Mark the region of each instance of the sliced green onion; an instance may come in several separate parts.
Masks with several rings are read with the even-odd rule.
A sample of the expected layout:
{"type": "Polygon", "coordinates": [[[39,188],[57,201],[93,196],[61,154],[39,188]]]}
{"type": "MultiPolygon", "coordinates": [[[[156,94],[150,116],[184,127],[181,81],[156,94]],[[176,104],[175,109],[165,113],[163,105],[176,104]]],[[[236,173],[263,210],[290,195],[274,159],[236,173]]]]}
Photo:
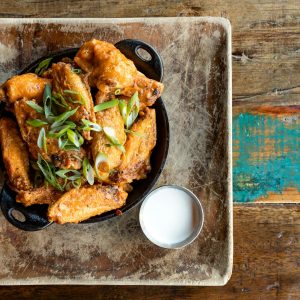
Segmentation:
{"type": "Polygon", "coordinates": [[[77,179],[72,181],[72,183],[73,187],[77,189],[81,187],[81,178],[79,178],[77,179]]]}
{"type": "Polygon", "coordinates": [[[56,127],[50,131],[49,130],[48,137],[55,138],[59,138],[64,135],[67,131],[69,129],[74,129],[76,128],[76,124],[75,123],[66,121],[66,123],[64,125],[56,127]]]}
{"type": "Polygon", "coordinates": [[[93,185],[94,183],[94,171],[87,158],[86,157],[83,161],[83,174],[84,176],[87,180],[90,185],[93,185]]]}
{"type": "Polygon", "coordinates": [[[120,112],[122,116],[124,123],[126,122],[127,110],[127,104],[125,100],[119,100],[119,106],[120,112]]]}
{"type": "Polygon", "coordinates": [[[115,90],[115,95],[120,95],[121,93],[121,89],[120,88],[115,90]]]}
{"type": "MultiPolygon", "coordinates": [[[[105,163],[103,162],[108,162],[108,158],[106,154],[102,153],[98,153],[95,160],[95,164],[94,169],[95,167],[95,172],[98,178],[102,179],[105,179],[107,177],[107,173],[109,174],[109,167],[107,171],[108,172],[103,172],[106,174],[105,178],[99,174],[99,168],[100,164],[105,163]]],[[[108,163],[107,164],[108,166],[108,163]]]]}
{"type": "Polygon", "coordinates": [[[139,112],[140,104],[138,96],[138,92],[135,92],[134,94],[129,101],[127,107],[126,119],[125,124],[127,129],[129,129],[133,124],[137,117],[139,112]]]}
{"type": "Polygon", "coordinates": [[[78,139],[80,146],[83,145],[84,141],[84,139],[81,134],[80,134],[77,130],[76,133],[78,137],[78,139]]]}
{"type": "Polygon", "coordinates": [[[37,164],[39,168],[43,174],[45,178],[45,180],[55,188],[61,191],[63,191],[63,188],[59,183],[56,178],[55,174],[54,167],[49,163],[39,154],[38,155],[38,159],[37,164]]]}
{"type": "Polygon", "coordinates": [[[97,112],[105,110],[109,108],[111,108],[117,106],[119,104],[119,100],[118,99],[114,99],[110,101],[109,101],[99,104],[94,107],[94,112],[97,112]]]}
{"type": "Polygon", "coordinates": [[[68,142],[68,139],[64,139],[61,137],[59,137],[58,140],[58,145],[60,149],[64,149],[68,142]]]}
{"type": "Polygon", "coordinates": [[[48,119],[49,116],[52,115],[52,110],[51,112],[52,105],[51,92],[51,88],[50,84],[46,84],[45,87],[44,91],[43,96],[44,112],[47,119],[48,119]]]}
{"type": "Polygon", "coordinates": [[[26,101],[26,104],[32,108],[37,112],[43,114],[44,114],[44,109],[34,101],[30,100],[32,101],[26,101]]]}
{"type": "Polygon", "coordinates": [[[27,124],[33,127],[40,127],[48,124],[48,123],[39,119],[30,119],[26,121],[26,125],[27,124]]]}
{"type": "Polygon", "coordinates": [[[66,170],[65,169],[61,169],[61,170],[55,172],[56,175],[64,179],[73,180],[75,180],[81,177],[81,173],[79,171],[70,169],[66,170]],[[72,174],[71,176],[66,175],[69,173],[73,173],[72,174]]]}
{"type": "Polygon", "coordinates": [[[60,93],[56,93],[54,96],[53,94],[51,100],[52,98],[52,100],[55,104],[64,108],[69,108],[69,106],[64,98],[60,93]]]}
{"type": "Polygon", "coordinates": [[[80,147],[80,142],[79,142],[77,134],[73,131],[73,130],[69,129],[67,131],[68,140],[72,143],[77,147],[80,147]]]}
{"type": "Polygon", "coordinates": [[[47,70],[49,66],[52,59],[53,58],[48,58],[40,62],[38,66],[35,70],[35,72],[37,75],[41,75],[43,74],[45,70],[47,70]]]}
{"type": "Polygon", "coordinates": [[[47,141],[46,137],[45,128],[41,128],[37,141],[37,145],[40,149],[44,149],[45,152],[47,152],[47,141]]]}
{"type": "Polygon", "coordinates": [[[114,128],[110,127],[103,127],[103,131],[108,140],[115,146],[121,150],[123,152],[125,152],[125,148],[124,147],[119,141],[116,136],[116,134],[114,128]]]}
{"type": "Polygon", "coordinates": [[[146,138],[146,135],[142,134],[141,133],[126,129],[125,130],[126,133],[134,135],[142,138],[146,138]]]}
{"type": "Polygon", "coordinates": [[[58,116],[54,117],[54,122],[51,126],[51,130],[52,129],[59,126],[63,125],[63,124],[66,120],[77,112],[78,107],[72,110],[68,111],[67,111],[63,113],[58,116]]]}
{"type": "Polygon", "coordinates": [[[77,74],[81,74],[83,72],[82,69],[78,68],[72,68],[72,72],[76,73],[77,74]]]}
{"type": "Polygon", "coordinates": [[[83,119],[82,118],[82,122],[84,125],[81,129],[85,131],[94,131],[99,132],[103,129],[100,128],[102,127],[96,123],[90,122],[89,120],[83,119]]]}
{"type": "Polygon", "coordinates": [[[86,102],[81,93],[77,92],[78,91],[68,90],[64,90],[64,93],[67,94],[77,95],[78,96],[80,100],[74,100],[71,98],[70,98],[67,100],[73,103],[77,103],[81,104],[85,106],[86,104],[86,102]]]}

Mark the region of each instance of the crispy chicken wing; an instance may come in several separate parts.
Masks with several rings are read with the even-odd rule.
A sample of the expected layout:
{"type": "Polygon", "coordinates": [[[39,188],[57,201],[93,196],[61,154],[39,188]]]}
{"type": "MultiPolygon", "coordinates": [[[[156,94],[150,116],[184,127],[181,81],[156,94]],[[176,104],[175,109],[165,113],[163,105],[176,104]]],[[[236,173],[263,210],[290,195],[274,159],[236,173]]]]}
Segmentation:
{"type": "Polygon", "coordinates": [[[4,163],[8,176],[10,182],[16,190],[26,190],[32,187],[29,178],[29,161],[28,152],[25,144],[22,139],[16,122],[9,118],[3,117],[0,121],[0,141],[2,150],[2,154],[4,163]]]}
{"type": "MultiPolygon", "coordinates": [[[[121,162],[121,157],[122,153],[120,149],[115,146],[111,145],[109,141],[105,135],[103,131],[99,132],[95,132],[92,143],[91,147],[92,155],[95,162],[98,153],[103,153],[108,157],[108,161],[99,166],[100,171],[108,171],[113,169],[119,166],[121,162]]],[[[117,138],[119,142],[123,145],[126,139],[126,135],[124,129],[124,122],[120,113],[118,106],[116,106],[96,113],[96,117],[97,123],[102,127],[110,127],[114,129],[117,138]]]]}
{"type": "Polygon", "coordinates": [[[96,86],[99,90],[99,98],[106,100],[116,93],[114,92],[118,89],[120,93],[118,94],[128,97],[132,97],[135,92],[138,91],[141,103],[147,106],[153,105],[157,98],[159,98],[163,90],[163,84],[157,81],[148,78],[137,70],[133,62],[125,57],[113,44],[103,41],[93,39],[93,40],[84,43],[74,58],[75,62],[86,72],[89,74],[89,81],[92,86],[96,86]]]}
{"type": "Polygon", "coordinates": [[[28,206],[36,204],[52,204],[56,201],[61,197],[63,193],[62,192],[55,189],[51,186],[49,185],[48,187],[46,186],[35,188],[29,189],[31,190],[23,191],[19,192],[16,198],[16,201],[23,204],[24,206],[28,206]]]}
{"type": "Polygon", "coordinates": [[[51,82],[51,80],[44,78],[39,77],[35,74],[31,73],[26,73],[28,74],[17,75],[11,78],[4,83],[3,88],[6,93],[6,97],[9,103],[12,104],[17,101],[23,98],[29,100],[34,99],[41,100],[43,95],[44,89],[46,84],[51,82]]]}
{"type": "Polygon", "coordinates": [[[66,193],[56,202],[49,207],[48,214],[49,220],[60,224],[69,223],[77,223],[87,219],[93,216],[95,216],[111,210],[119,208],[124,205],[128,194],[119,187],[115,186],[111,186],[93,185],[95,186],[84,187],[77,189],[73,189],[66,193]]]}
{"type": "MultiPolygon", "coordinates": [[[[84,80],[84,79],[72,71],[72,65],[61,62],[52,65],[51,74],[53,79],[52,86],[52,91],[54,95],[58,93],[62,95],[68,102],[69,106],[73,109],[78,107],[77,112],[70,119],[75,122],[80,124],[82,119],[88,120],[95,123],[95,117],[93,101],[88,84],[84,80]]],[[[85,139],[91,140],[90,131],[84,131],[83,135],[85,139]]]]}
{"type": "Polygon", "coordinates": [[[152,150],[155,146],[156,142],[156,117],[155,110],[147,108],[140,114],[142,114],[139,120],[132,126],[131,130],[137,134],[128,134],[127,140],[125,144],[125,152],[122,157],[122,162],[117,172],[113,177],[119,182],[126,182],[130,183],[135,179],[137,180],[145,178],[147,174],[151,170],[150,161],[150,157],[152,150]]]}
{"type": "MultiPolygon", "coordinates": [[[[27,104],[25,99],[15,102],[15,113],[20,129],[23,139],[27,144],[29,148],[29,151],[33,157],[33,158],[38,159],[38,152],[48,161],[53,163],[57,167],[64,169],[81,169],[81,161],[85,155],[83,148],[81,151],[67,151],[63,150],[58,147],[58,140],[54,138],[47,138],[47,152],[37,146],[37,142],[39,134],[41,127],[34,127],[27,124],[26,121],[29,119],[42,119],[42,115],[38,113],[27,104]]],[[[47,132],[49,125],[45,125],[44,127],[47,132]]]]}

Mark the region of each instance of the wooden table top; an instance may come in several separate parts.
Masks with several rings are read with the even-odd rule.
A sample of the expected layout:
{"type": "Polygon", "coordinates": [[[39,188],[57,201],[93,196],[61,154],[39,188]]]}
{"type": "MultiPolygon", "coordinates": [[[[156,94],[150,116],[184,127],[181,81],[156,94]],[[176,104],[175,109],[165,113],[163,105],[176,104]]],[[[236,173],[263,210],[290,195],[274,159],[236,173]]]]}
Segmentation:
{"type": "Polygon", "coordinates": [[[32,299],[36,297],[43,299],[54,299],[70,297],[74,299],[214,299],[300,299],[300,205],[295,203],[300,201],[300,158],[299,154],[300,102],[300,4],[299,0],[273,1],[262,0],[240,1],[223,0],[179,1],[136,0],[128,2],[119,0],[113,1],[60,1],[2,0],[0,6],[0,17],[126,17],[175,16],[221,16],[229,18],[232,24],[233,40],[232,50],[233,64],[233,115],[234,201],[234,266],[232,278],[226,286],[219,288],[209,287],[205,288],[183,287],[75,286],[0,287],[0,298],[9,297],[13,299],[32,299]],[[238,202],[252,202],[242,205],[238,202]],[[293,202],[289,204],[277,204],[284,202],[293,202]]]}

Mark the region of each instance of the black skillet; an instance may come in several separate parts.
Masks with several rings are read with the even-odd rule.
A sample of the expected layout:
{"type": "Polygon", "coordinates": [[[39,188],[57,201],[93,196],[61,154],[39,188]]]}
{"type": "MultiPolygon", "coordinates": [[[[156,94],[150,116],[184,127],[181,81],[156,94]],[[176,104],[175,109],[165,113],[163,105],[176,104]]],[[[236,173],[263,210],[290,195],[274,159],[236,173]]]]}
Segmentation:
{"type": "MultiPolygon", "coordinates": [[[[158,179],[163,169],[167,156],[169,145],[169,128],[168,119],[165,107],[160,97],[152,107],[156,109],[157,127],[157,143],[151,156],[151,163],[152,169],[146,179],[132,183],[133,189],[129,194],[126,204],[120,209],[122,213],[126,212],[138,204],[150,191],[158,179]]],[[[15,201],[16,193],[10,189],[8,185],[4,183],[0,198],[1,209],[6,219],[12,224],[18,228],[27,231],[34,231],[43,229],[52,224],[47,218],[47,205],[34,205],[26,207],[15,201]],[[23,221],[15,215],[23,215],[23,221]]],[[[139,40],[126,39],[114,44],[125,56],[133,61],[139,71],[143,73],[148,77],[162,82],[163,74],[163,65],[162,60],[156,50],[151,46],[139,40]]],[[[51,54],[41,58],[24,69],[20,74],[22,74],[34,71],[41,61],[48,57],[53,57],[52,62],[56,62],[65,57],[73,58],[77,52],[79,48],[73,48],[51,54]]],[[[116,211],[111,211],[91,218],[81,223],[92,223],[104,221],[113,218],[117,216],[116,211]]]]}

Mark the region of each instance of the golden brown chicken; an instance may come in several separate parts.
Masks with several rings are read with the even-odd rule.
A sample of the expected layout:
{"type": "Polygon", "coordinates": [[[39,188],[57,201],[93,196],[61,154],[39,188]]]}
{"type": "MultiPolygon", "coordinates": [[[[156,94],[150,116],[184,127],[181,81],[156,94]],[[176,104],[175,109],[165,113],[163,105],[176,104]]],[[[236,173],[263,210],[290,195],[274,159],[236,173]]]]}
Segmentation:
{"type": "Polygon", "coordinates": [[[136,91],[138,91],[140,102],[147,106],[153,105],[157,98],[159,98],[163,90],[163,84],[157,81],[148,78],[137,70],[133,62],[125,57],[113,44],[103,41],[93,39],[83,44],[73,60],[89,75],[89,84],[98,88],[99,90],[97,97],[100,101],[106,100],[110,98],[118,91],[118,95],[122,95],[131,98],[136,91]]]}
{"type": "MultiPolygon", "coordinates": [[[[27,143],[30,153],[37,161],[39,152],[48,162],[52,161],[55,166],[64,169],[80,169],[82,164],[80,163],[85,155],[85,151],[82,149],[79,151],[68,151],[60,149],[58,145],[58,140],[55,138],[51,138],[47,137],[46,142],[46,146],[47,152],[42,148],[38,148],[37,142],[41,127],[34,127],[26,123],[27,120],[32,119],[42,119],[43,115],[37,112],[27,104],[27,101],[25,99],[15,102],[15,113],[20,129],[23,140],[27,143]]],[[[42,126],[48,131],[49,125],[42,126]]]]}
{"type": "Polygon", "coordinates": [[[17,75],[7,80],[3,86],[3,88],[6,93],[7,101],[11,104],[21,99],[26,99],[28,100],[35,99],[39,102],[42,98],[45,86],[47,83],[51,83],[51,80],[44,78],[39,77],[35,74],[31,73],[26,73],[28,74],[17,75]]]}
{"type": "Polygon", "coordinates": [[[19,192],[16,198],[16,201],[23,204],[24,206],[28,206],[36,204],[52,204],[56,201],[62,196],[63,192],[59,191],[55,189],[51,186],[50,185],[48,186],[42,186],[37,188],[33,188],[29,190],[19,192]]]}
{"type": "MultiPolygon", "coordinates": [[[[92,155],[95,162],[98,153],[104,154],[108,157],[107,161],[98,166],[100,171],[104,172],[106,171],[108,172],[113,169],[119,166],[121,162],[121,158],[122,152],[117,146],[111,145],[109,140],[105,135],[104,131],[94,133],[93,141],[91,147],[92,155]]],[[[126,140],[126,135],[124,129],[124,122],[120,113],[118,106],[116,106],[96,113],[96,118],[97,122],[102,128],[106,127],[113,128],[116,137],[122,146],[126,140]]]]}
{"type": "Polygon", "coordinates": [[[119,182],[125,182],[129,183],[133,181],[145,178],[147,174],[151,169],[150,162],[150,157],[152,150],[155,146],[156,142],[156,117],[155,110],[147,108],[141,113],[141,116],[137,122],[132,126],[131,131],[134,133],[129,133],[125,145],[125,152],[122,157],[122,163],[119,167],[116,173],[113,178],[119,182]]]}
{"type": "MultiPolygon", "coordinates": [[[[51,74],[53,79],[52,86],[52,92],[54,96],[58,94],[63,96],[63,98],[67,100],[67,103],[71,109],[78,108],[76,113],[70,119],[75,122],[80,124],[83,119],[95,122],[95,117],[93,101],[88,84],[84,80],[84,79],[72,71],[72,65],[61,62],[52,65],[51,74]]],[[[90,140],[91,138],[90,131],[84,131],[83,135],[85,139],[90,140]]]]}
{"type": "Polygon", "coordinates": [[[73,189],[66,193],[55,203],[49,206],[48,215],[49,220],[60,224],[69,223],[77,223],[89,218],[120,207],[124,205],[128,194],[119,187],[117,186],[112,186],[92,185],[94,186],[84,187],[77,189],[73,189]]]}
{"type": "Polygon", "coordinates": [[[25,144],[22,139],[16,122],[11,119],[6,117],[2,117],[0,121],[0,140],[3,160],[8,176],[10,182],[13,187],[18,190],[27,190],[31,188],[31,185],[29,175],[29,161],[28,152],[25,144]]]}

